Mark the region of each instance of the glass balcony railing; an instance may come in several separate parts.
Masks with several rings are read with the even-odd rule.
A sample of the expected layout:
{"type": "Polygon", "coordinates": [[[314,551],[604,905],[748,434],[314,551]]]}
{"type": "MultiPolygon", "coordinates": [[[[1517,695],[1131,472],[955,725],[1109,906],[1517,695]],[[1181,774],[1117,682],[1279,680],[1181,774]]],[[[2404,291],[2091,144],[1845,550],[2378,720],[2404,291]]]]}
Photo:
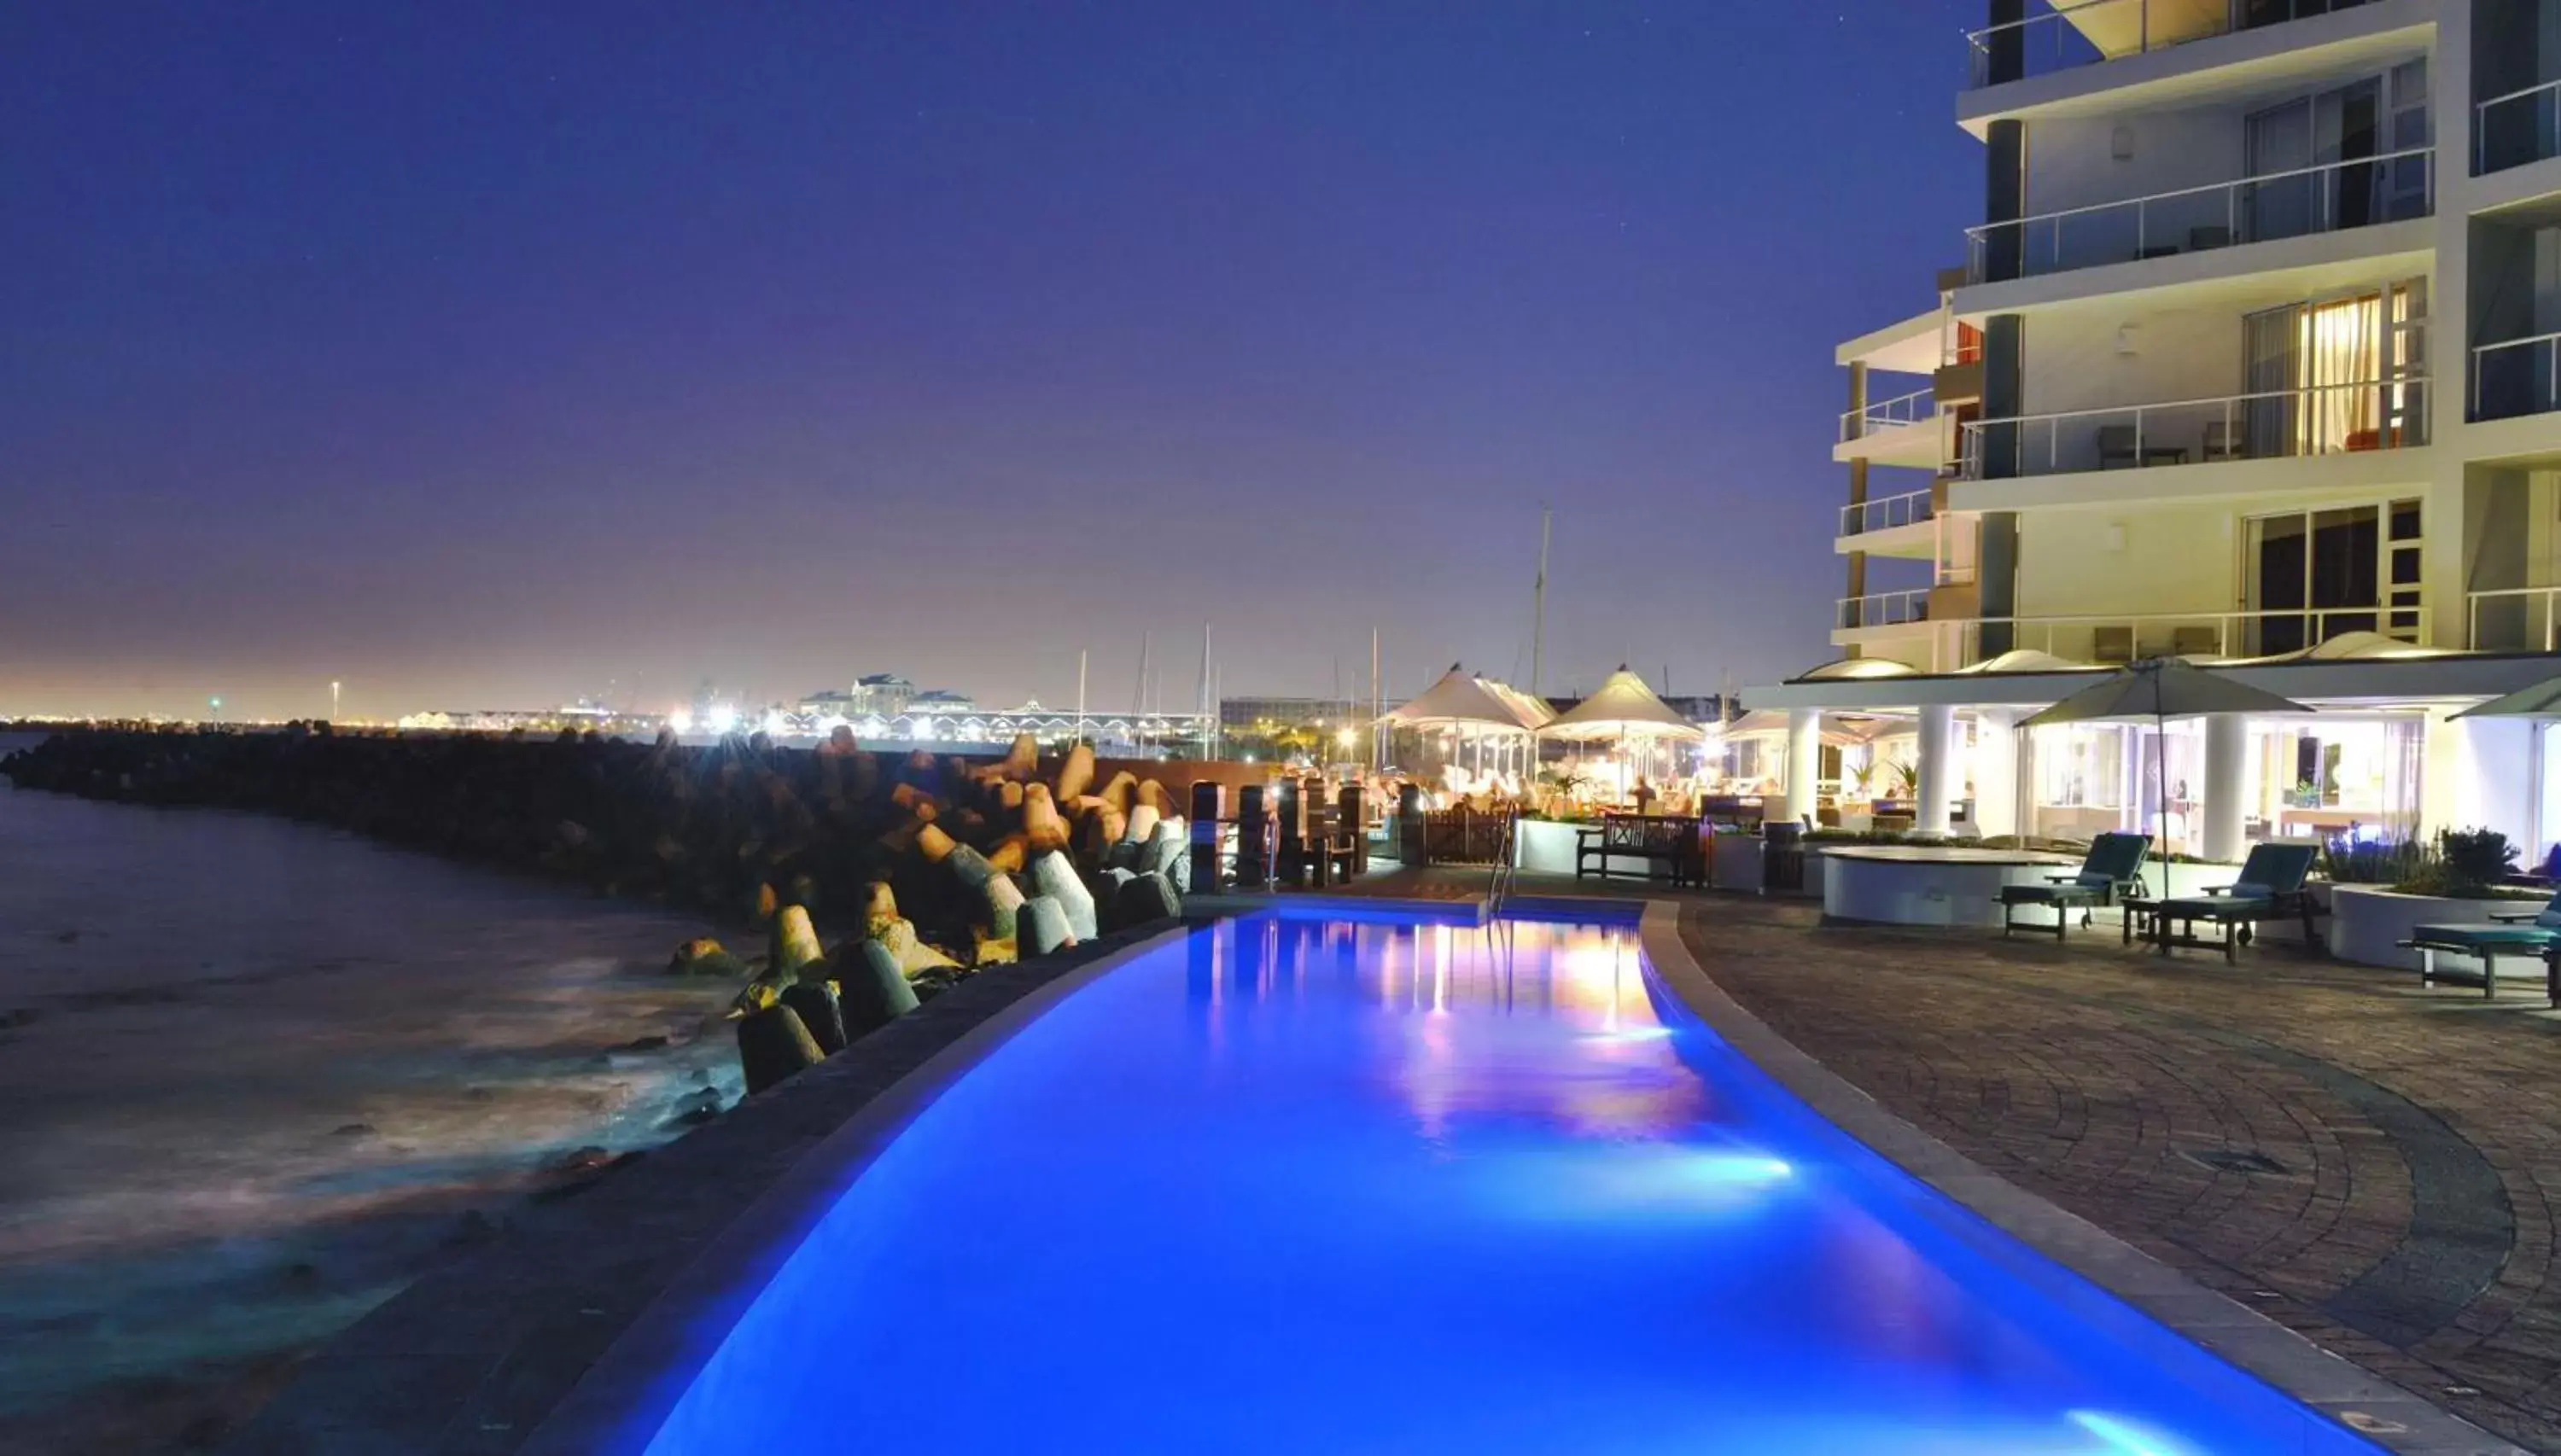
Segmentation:
{"type": "Polygon", "coordinates": [[[1925,587],[1836,599],[1836,627],[1844,630],[1928,622],[1930,589],[1925,587]]]}
{"type": "Polygon", "coordinates": [[[2561,155],[2561,79],[2486,99],[2476,106],[2474,129],[2474,174],[2483,175],[2561,155]]]}
{"type": "Polygon", "coordinates": [[[1936,407],[1931,389],[1925,388],[1906,395],[1868,404],[1863,410],[1844,411],[1841,417],[1841,441],[1845,443],[1905,426],[1920,423],[1935,417],[1936,407]]]}
{"type": "Polygon", "coordinates": [[[2548,333],[2477,346],[2473,351],[2469,417],[2476,420],[2501,419],[2561,409],[2561,333],[2548,333]]]}
{"type": "Polygon", "coordinates": [[[1933,519],[1936,513],[1934,492],[1927,489],[1844,506],[1841,512],[1839,536],[1851,537],[1923,523],[1933,519]]]}
{"type": "Polygon", "coordinates": [[[1961,475],[1975,480],[2371,451],[2420,445],[2428,441],[2426,380],[2412,378],[1972,421],[1963,426],[1961,475]]]}
{"type": "Polygon", "coordinates": [[[2416,148],[2383,156],[2353,159],[1968,228],[1968,279],[1980,283],[2152,258],[2426,217],[2434,213],[2434,149],[2416,148]]]}
{"type": "Polygon", "coordinates": [[[1969,32],[1970,87],[1982,87],[2134,56],[2231,33],[2352,8],[2367,0],[2080,0],[2014,21],[1969,32]]]}

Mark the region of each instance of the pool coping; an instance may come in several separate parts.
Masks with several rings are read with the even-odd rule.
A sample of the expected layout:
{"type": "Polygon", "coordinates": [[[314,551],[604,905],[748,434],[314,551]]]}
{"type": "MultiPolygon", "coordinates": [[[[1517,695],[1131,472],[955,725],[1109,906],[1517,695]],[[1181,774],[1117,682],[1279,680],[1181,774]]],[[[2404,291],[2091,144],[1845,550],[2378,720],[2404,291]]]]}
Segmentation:
{"type": "Polygon", "coordinates": [[[2107,1292],[2174,1332],[2379,1446],[2405,1456],[2527,1456],[2526,1451],[2328,1351],[2273,1319],[2195,1281],[2102,1228],[1999,1176],[1904,1119],[1781,1036],[1726,993],[1697,961],[1679,935],[1681,901],[1649,899],[1639,925],[1639,944],[1658,978],[1731,1047],[1818,1115],[1922,1182],[2034,1251],[2107,1292]]]}

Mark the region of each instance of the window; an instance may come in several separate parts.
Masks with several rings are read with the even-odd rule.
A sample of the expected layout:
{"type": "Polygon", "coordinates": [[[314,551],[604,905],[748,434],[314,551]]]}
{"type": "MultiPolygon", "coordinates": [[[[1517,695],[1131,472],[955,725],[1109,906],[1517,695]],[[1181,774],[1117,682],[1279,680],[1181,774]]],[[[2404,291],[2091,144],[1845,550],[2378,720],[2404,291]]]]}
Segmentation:
{"type": "Polygon", "coordinates": [[[2251,651],[2262,655],[2298,651],[2351,631],[2375,631],[2415,642],[2422,632],[2422,511],[2418,500],[2400,500],[2384,506],[2360,506],[2258,517],[2245,522],[2251,651]]]}

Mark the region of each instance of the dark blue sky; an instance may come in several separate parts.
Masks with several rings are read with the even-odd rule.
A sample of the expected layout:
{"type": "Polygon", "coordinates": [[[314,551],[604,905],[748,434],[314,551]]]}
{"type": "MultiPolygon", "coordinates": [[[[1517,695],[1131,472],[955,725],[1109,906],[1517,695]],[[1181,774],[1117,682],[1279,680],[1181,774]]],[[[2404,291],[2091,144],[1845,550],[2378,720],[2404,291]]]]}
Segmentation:
{"type": "Polygon", "coordinates": [[[321,713],[334,676],[352,712],[545,704],[606,689],[663,708],[707,677],[766,701],[886,669],[997,698],[1072,699],[1077,648],[1092,648],[1094,702],[1128,702],[1142,628],[1154,628],[1168,702],[1189,703],[1205,617],[1231,692],[1321,692],[1366,677],[1369,627],[1385,628],[1392,693],[1450,661],[1525,677],[1538,503],[1556,504],[1547,686],[1590,685],[1623,657],[1685,692],[1777,678],[1827,656],[1837,340],[1921,308],[1979,207],[1979,150],[1950,119],[1978,0],[1642,4],[83,4],[0,8],[0,706],[185,712],[216,692],[247,715],[321,713]]]}

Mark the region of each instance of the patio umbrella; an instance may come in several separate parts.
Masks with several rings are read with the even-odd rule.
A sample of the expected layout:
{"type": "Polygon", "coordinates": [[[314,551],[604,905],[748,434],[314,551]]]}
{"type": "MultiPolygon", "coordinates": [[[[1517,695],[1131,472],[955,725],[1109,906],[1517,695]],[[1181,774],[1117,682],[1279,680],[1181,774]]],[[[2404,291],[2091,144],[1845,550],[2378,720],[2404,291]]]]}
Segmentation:
{"type": "Polygon", "coordinates": [[[1425,693],[1385,714],[1381,720],[1394,726],[1419,727],[1446,725],[1453,734],[1483,736],[1487,731],[1526,737],[1555,717],[1553,709],[1539,699],[1501,683],[1471,676],[1455,664],[1425,693]]]}
{"type": "MultiPolygon", "coordinates": [[[[2167,791],[2165,733],[2167,720],[2238,714],[2261,713],[2308,714],[2313,709],[2171,657],[2137,662],[2022,721],[2019,728],[2034,728],[2051,724],[2151,719],[2155,723],[2156,821],[2165,824],[2167,791]]],[[[2161,864],[2164,898],[2168,895],[2167,846],[2164,840],[2161,864]]]]}
{"type": "Polygon", "coordinates": [[[2485,702],[2452,716],[2456,719],[2484,717],[2561,718],[2561,678],[2554,678],[2485,702]]]}

